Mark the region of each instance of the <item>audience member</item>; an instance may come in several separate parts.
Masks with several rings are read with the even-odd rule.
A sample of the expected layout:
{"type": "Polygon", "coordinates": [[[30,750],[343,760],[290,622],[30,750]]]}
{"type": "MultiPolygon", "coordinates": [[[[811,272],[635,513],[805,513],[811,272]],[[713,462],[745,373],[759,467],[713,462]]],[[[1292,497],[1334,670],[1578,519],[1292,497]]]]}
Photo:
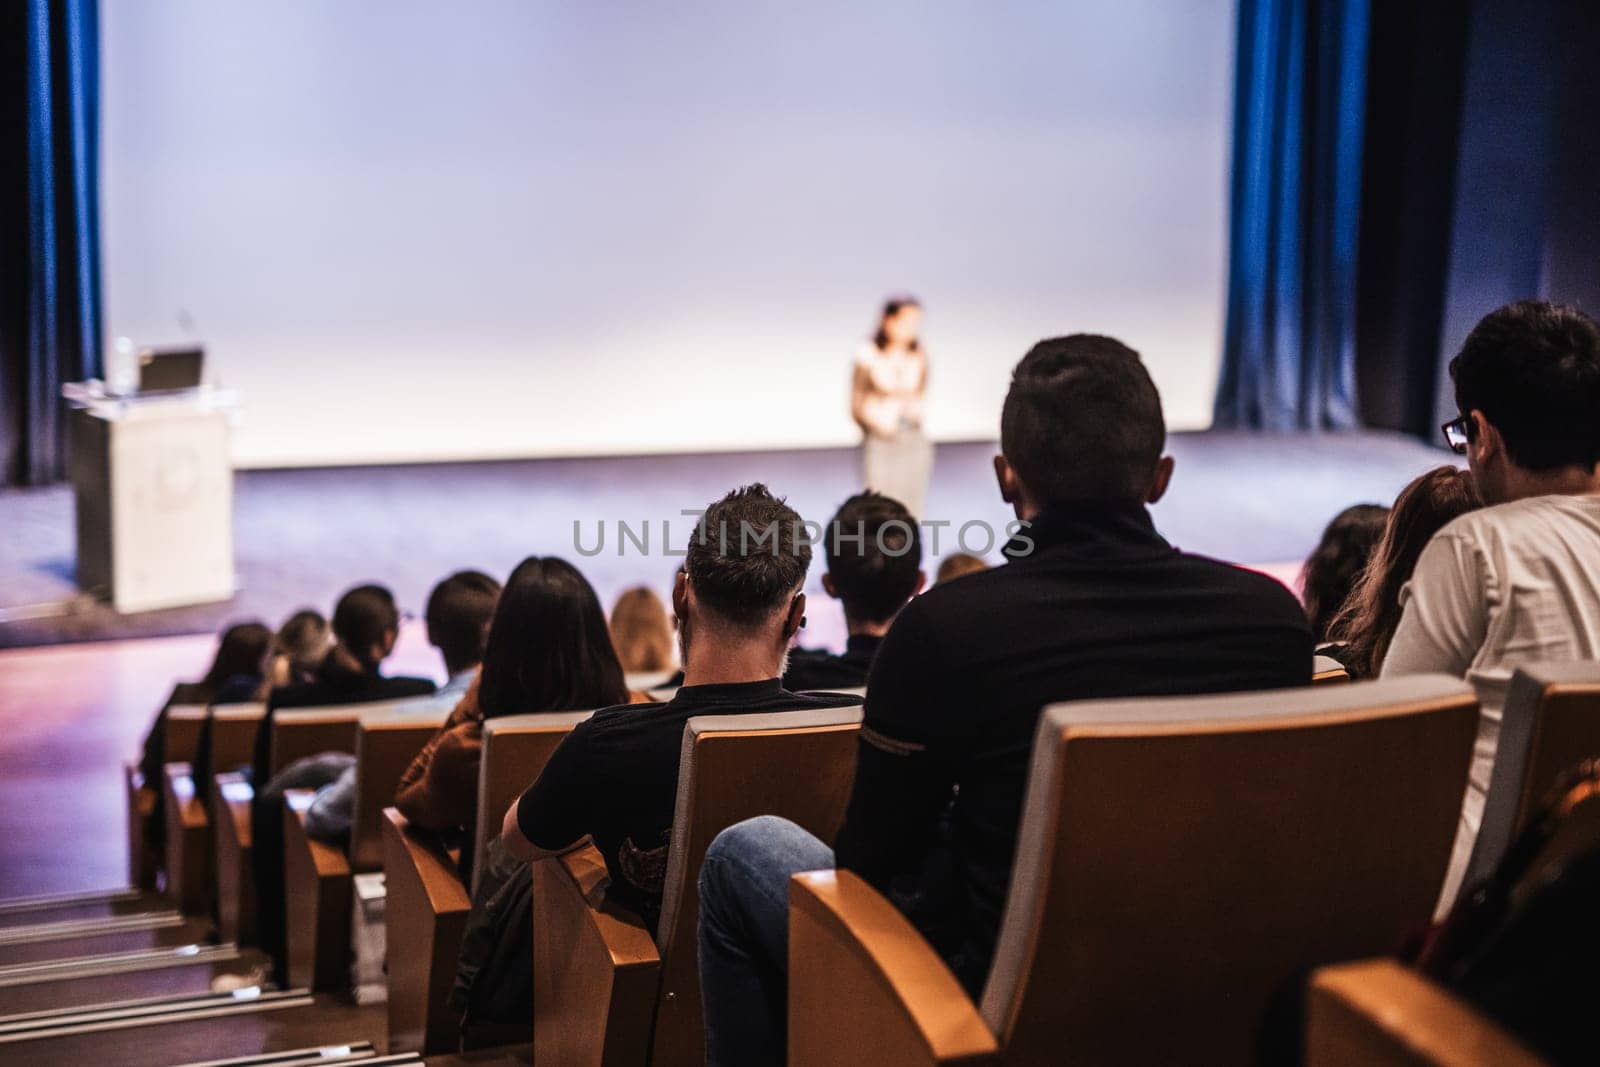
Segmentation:
{"type": "Polygon", "coordinates": [[[1316,548],[1303,565],[1301,577],[1302,597],[1314,641],[1320,643],[1327,641],[1331,622],[1350,596],[1381,537],[1389,508],[1374,504],[1358,504],[1344,509],[1327,525],[1316,548]]]}
{"type": "Polygon", "coordinates": [[[257,737],[252,777],[257,789],[251,807],[252,839],[257,897],[257,931],[261,949],[267,954],[278,977],[282,978],[284,931],[282,800],[287,789],[320,787],[336,777],[344,768],[340,762],[311,757],[273,778],[270,771],[272,725],[276,710],[284,708],[360,703],[426,695],[435,691],[434,682],[419,678],[382,676],[380,666],[393,648],[398,635],[399,613],[391,593],[380,585],[362,585],[347,591],[338,601],[331,624],[336,641],[311,680],[272,691],[257,737]]]}
{"type": "Polygon", "coordinates": [[[331,638],[327,620],[320,612],[304,608],[291,615],[274,635],[255,675],[239,675],[223,685],[214,703],[223,704],[265,701],[273,689],[310,679],[330,648],[331,638]]]}
{"type": "Polygon", "coordinates": [[[664,674],[673,670],[673,633],[671,621],[664,605],[655,591],[646,586],[635,586],[621,594],[613,608],[609,623],[610,637],[625,673],[647,673],[664,674]]]}
{"type": "Polygon", "coordinates": [[[1464,677],[1473,683],[1480,697],[1481,719],[1467,796],[1440,906],[1448,907],[1459,887],[1479,826],[1498,741],[1500,717],[1509,680],[1519,662],[1600,658],[1600,326],[1578,310],[1529,300],[1500,308],[1479,321],[1450,365],[1459,416],[1444,427],[1448,443],[1465,457],[1486,506],[1446,525],[1421,552],[1411,582],[1401,591],[1402,616],[1383,662],[1384,677],[1435,671],[1464,677]]]}
{"type": "Polygon", "coordinates": [[[678,621],[684,683],[670,702],[604,709],[574,729],[558,748],[541,775],[505,814],[505,845],[525,860],[560,853],[592,838],[610,872],[608,899],[640,916],[651,930],[656,927],[670,840],[683,731],[687,719],[701,714],[752,714],[843,706],[859,702],[853,697],[830,694],[796,694],[783,689],[780,679],[786,650],[806,611],[803,585],[812,554],[798,515],[759,483],[735,490],[708,507],[687,546],[683,573],[674,584],[673,605],[678,621]]]}
{"type": "Polygon", "coordinates": [[[968,574],[976,573],[989,569],[990,565],[980,557],[967,552],[955,552],[944,557],[937,569],[935,583],[941,584],[968,574]]]}
{"type": "Polygon", "coordinates": [[[232,681],[239,679],[258,681],[262,657],[272,635],[266,626],[254,620],[229,626],[222,634],[212,662],[205,675],[198,681],[177,683],[155,718],[144,742],[140,764],[144,785],[139,799],[147,847],[160,853],[165,841],[164,796],[162,780],[167,759],[166,746],[168,710],[179,705],[211,705],[232,681]]]}
{"type": "Polygon", "coordinates": [[[1313,651],[1307,621],[1295,597],[1270,577],[1180,552],[1156,534],[1146,505],[1161,499],[1172,473],[1159,394],[1136,353],[1109,337],[1077,335],[1040,342],[1016,367],[1001,419],[1001,454],[994,463],[1002,497],[1026,524],[1005,547],[1006,565],[935,587],[903,609],[883,642],[871,671],[854,788],[835,852],[790,822],[768,816],[738,824],[717,837],[702,866],[700,960],[709,1064],[779,1063],[783,1058],[788,879],[795,871],[840,866],[855,871],[906,913],[974,996],[986,979],[1007,890],[1037,719],[1044,706],[1063,700],[1236,691],[1309,684],[1313,651]]]}
{"type": "Polygon", "coordinates": [[[1341,663],[1354,679],[1376,677],[1401,616],[1400,591],[1411,576],[1424,546],[1446,523],[1483,505],[1469,471],[1443,465],[1420,476],[1404,487],[1387,516],[1379,542],[1347,601],[1329,624],[1327,639],[1333,643],[1317,649],[1341,663]]]}
{"type": "Polygon", "coordinates": [[[823,543],[826,571],[822,577],[823,590],[842,603],[847,629],[846,651],[840,656],[825,650],[794,649],[790,654],[782,683],[791,691],[863,687],[877,649],[896,614],[922,588],[926,576],[921,569],[922,547],[917,521],[900,502],[869,490],[845,500],[824,532],[823,543]]]}
{"type": "Polygon", "coordinates": [[[477,790],[484,721],[501,716],[547,711],[594,709],[629,702],[623,671],[607,631],[603,610],[591,585],[573,565],[556,557],[529,557],[512,572],[489,627],[487,648],[477,681],[401,777],[395,800],[396,807],[416,826],[443,833],[450,845],[462,847],[462,870],[471,869],[471,832],[477,821],[477,790]]]}

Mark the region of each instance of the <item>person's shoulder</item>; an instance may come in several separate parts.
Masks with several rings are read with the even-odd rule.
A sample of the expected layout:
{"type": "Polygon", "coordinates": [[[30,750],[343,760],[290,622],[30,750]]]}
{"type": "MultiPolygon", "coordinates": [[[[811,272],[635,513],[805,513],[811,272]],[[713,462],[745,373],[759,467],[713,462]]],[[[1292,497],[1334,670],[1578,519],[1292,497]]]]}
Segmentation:
{"type": "Polygon", "coordinates": [[[856,694],[821,691],[793,692],[785,689],[774,710],[782,711],[817,710],[856,706],[863,703],[863,698],[856,694]]]}
{"type": "Polygon", "coordinates": [[[1226,589],[1237,601],[1241,611],[1256,614],[1274,611],[1302,626],[1306,625],[1303,607],[1291,589],[1276,577],[1262,571],[1198,554],[1179,551],[1176,557],[1179,564],[1190,572],[1197,581],[1226,589]]]}
{"type": "Polygon", "coordinates": [[[384,679],[381,688],[385,696],[400,697],[429,695],[436,692],[438,686],[432,681],[425,678],[406,676],[392,676],[384,679]]]}
{"type": "Polygon", "coordinates": [[[273,689],[269,695],[269,706],[275,709],[314,706],[330,702],[329,694],[325,691],[326,687],[318,681],[308,681],[291,684],[273,689]]]}

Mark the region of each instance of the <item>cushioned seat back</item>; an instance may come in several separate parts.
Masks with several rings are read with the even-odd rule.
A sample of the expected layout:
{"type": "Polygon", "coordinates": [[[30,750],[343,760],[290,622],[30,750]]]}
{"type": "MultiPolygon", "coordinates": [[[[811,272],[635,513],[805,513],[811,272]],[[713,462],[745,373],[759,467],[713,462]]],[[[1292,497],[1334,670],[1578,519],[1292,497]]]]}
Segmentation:
{"type": "Polygon", "coordinates": [[[1054,1063],[1070,1048],[1073,1063],[1247,1063],[1274,997],[1292,1013],[1294,985],[1320,964],[1388,952],[1430,916],[1450,854],[1476,730],[1477,706],[1473,691],[1455,678],[1423,677],[1232,696],[1071,703],[1053,706],[1041,716],[1006,909],[981,1012],[1013,1063],[1054,1063]]]}
{"type": "MultiPolygon", "coordinates": [[[[483,753],[478,782],[478,816],[473,841],[475,857],[482,857],[490,839],[500,835],[504,813],[513,801],[538,777],[553,752],[576,724],[588,718],[593,711],[580,711],[537,713],[493,718],[485,721],[483,735],[483,753]]],[[[474,887],[483,864],[475,862],[473,868],[474,887]]]]}
{"type": "Polygon", "coordinates": [[[383,861],[382,826],[384,808],[392,805],[401,776],[443,723],[450,710],[437,702],[424,699],[414,706],[363,714],[358,725],[355,754],[357,759],[356,788],[350,844],[350,863],[353,871],[363,872],[381,869],[383,861]]]}
{"type": "Polygon", "coordinates": [[[842,822],[854,775],[861,706],[834,709],[754,715],[703,716],[690,719],[684,731],[672,834],[665,877],[662,912],[656,938],[661,958],[661,989],[658,998],[652,1062],[659,1064],[704,1063],[703,1028],[696,954],[699,868],[709,843],[726,827],[758,815],[784,816],[831,844],[842,822]]]}
{"type": "Polygon", "coordinates": [[[1565,772],[1586,759],[1600,757],[1600,661],[1525,664],[1513,674],[1504,704],[1495,761],[1480,828],[1464,885],[1471,885],[1492,873],[1515,837],[1565,772]]]}

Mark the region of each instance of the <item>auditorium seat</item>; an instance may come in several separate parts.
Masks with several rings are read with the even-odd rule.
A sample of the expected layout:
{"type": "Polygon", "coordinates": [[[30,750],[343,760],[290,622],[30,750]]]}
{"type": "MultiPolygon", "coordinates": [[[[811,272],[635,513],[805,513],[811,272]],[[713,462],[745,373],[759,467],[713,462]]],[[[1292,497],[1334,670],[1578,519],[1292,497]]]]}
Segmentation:
{"type": "Polygon", "coordinates": [[[591,846],[534,864],[534,1058],[539,1063],[697,1065],[705,1060],[697,962],[698,876],[701,860],[712,839],[727,826],[759,814],[783,815],[831,843],[841,822],[853,778],[861,707],[822,711],[695,717],[684,731],[672,837],[668,853],[662,912],[655,938],[638,917],[596,897],[607,872],[599,852],[591,846]]]}
{"type": "MultiPolygon", "coordinates": [[[[153,854],[147,847],[147,821],[154,817],[156,796],[163,787],[163,783],[146,781],[137,763],[127,763],[123,772],[128,819],[129,883],[135,888],[151,889],[157,887],[159,874],[164,868],[164,856],[153,854]]],[[[164,746],[165,758],[172,762],[192,762],[195,758],[208,709],[203,705],[173,705],[167,709],[164,746]]]]}
{"type": "Polygon", "coordinates": [[[165,763],[161,786],[164,796],[166,889],[175,906],[185,914],[204,915],[210,911],[210,886],[213,880],[210,821],[204,796],[197,792],[190,761],[165,763]]]}
{"type": "MultiPolygon", "coordinates": [[[[232,934],[243,943],[255,942],[254,849],[250,819],[254,788],[247,775],[231,771],[214,774],[211,791],[217,847],[215,864],[218,899],[219,931],[232,934]]],[[[295,760],[323,751],[354,752],[357,726],[363,713],[374,714],[399,701],[277,710],[271,721],[270,770],[274,775],[295,760]]]]}
{"type": "Polygon", "coordinates": [[[1421,677],[1241,695],[1068,703],[1048,707],[1038,726],[1011,884],[991,974],[979,1003],[973,1003],[911,923],[867,884],[848,871],[803,872],[790,883],[789,1057],[796,1064],[1069,1063],[1249,1062],[1271,1005],[1318,965],[1387,952],[1428,919],[1446,871],[1479,713],[1474,692],[1457,678],[1421,677]]]}
{"type": "Polygon", "coordinates": [[[1542,1067],[1544,1061],[1474,1007],[1418,973],[1391,960],[1377,959],[1323,968],[1314,974],[1308,998],[1305,1067],[1504,1067],[1542,1067]]]}
{"type": "Polygon", "coordinates": [[[356,793],[349,847],[312,839],[305,830],[305,816],[316,794],[310,790],[290,790],[285,794],[284,825],[284,863],[287,945],[287,971],[291,984],[321,992],[349,988],[353,874],[382,870],[382,810],[392,801],[402,774],[443,723],[447,711],[438,702],[424,701],[416,703],[431,710],[421,714],[398,701],[365,706],[356,731],[356,793]]]}
{"type": "Polygon", "coordinates": [[[1313,657],[1313,671],[1312,680],[1313,684],[1338,684],[1352,681],[1346,668],[1336,660],[1328,656],[1318,655],[1313,657]]]}
{"type": "MultiPolygon", "coordinates": [[[[456,858],[450,855],[437,834],[411,826],[396,809],[386,809],[383,842],[387,897],[385,914],[389,944],[406,943],[408,950],[389,959],[388,1021],[390,1048],[436,1053],[458,1048],[463,1035],[446,1001],[455,976],[460,943],[470,907],[470,889],[462,883],[456,858]]],[[[485,722],[478,788],[478,821],[473,834],[473,855],[481,861],[472,868],[475,887],[489,841],[500,833],[502,815],[513,801],[539,774],[561,740],[591,712],[581,711],[498,717],[485,722]]]]}
{"type": "Polygon", "coordinates": [[[1496,755],[1479,831],[1463,885],[1473,885],[1493,872],[1518,834],[1548,796],[1562,775],[1585,760],[1600,757],[1600,662],[1526,663],[1513,674],[1504,703],[1496,755]]]}

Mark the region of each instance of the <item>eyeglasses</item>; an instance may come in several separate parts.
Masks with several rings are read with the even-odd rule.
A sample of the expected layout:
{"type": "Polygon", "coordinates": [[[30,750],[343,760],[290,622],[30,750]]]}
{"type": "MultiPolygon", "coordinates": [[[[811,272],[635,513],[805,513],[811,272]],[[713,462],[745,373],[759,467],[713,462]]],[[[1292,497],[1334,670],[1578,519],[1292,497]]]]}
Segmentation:
{"type": "Polygon", "coordinates": [[[1443,424],[1441,428],[1446,444],[1455,454],[1462,455],[1467,454],[1469,438],[1467,417],[1463,415],[1443,424]]]}

